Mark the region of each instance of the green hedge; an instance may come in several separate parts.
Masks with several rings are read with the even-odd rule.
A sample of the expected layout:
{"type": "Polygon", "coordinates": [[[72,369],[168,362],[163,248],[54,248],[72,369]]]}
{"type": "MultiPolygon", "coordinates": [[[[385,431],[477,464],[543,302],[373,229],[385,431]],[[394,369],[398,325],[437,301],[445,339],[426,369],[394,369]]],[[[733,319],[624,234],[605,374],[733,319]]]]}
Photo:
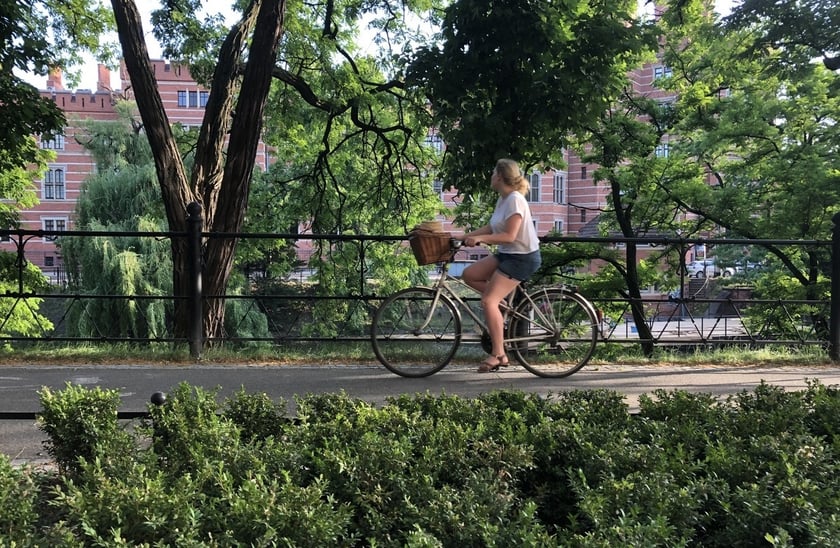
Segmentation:
{"type": "Polygon", "coordinates": [[[812,382],[803,392],[788,392],[765,384],[722,401],[707,395],[660,391],[642,399],[639,414],[631,415],[619,394],[607,391],[573,391],[546,398],[503,390],[474,399],[425,395],[396,398],[379,407],[339,394],[305,396],[297,401],[295,416],[286,416],[286,402],[274,402],[263,394],[240,393],[220,403],[217,394],[182,384],[174,389],[163,406],[150,406],[151,418],[128,428],[117,423],[115,392],[70,387],[58,392],[42,391],[42,428],[50,435],[48,449],[60,466],[54,473],[12,467],[6,458],[0,459],[0,546],[579,546],[831,546],[840,538],[840,504],[837,433],[840,428],[840,396],[837,389],[812,382]]]}

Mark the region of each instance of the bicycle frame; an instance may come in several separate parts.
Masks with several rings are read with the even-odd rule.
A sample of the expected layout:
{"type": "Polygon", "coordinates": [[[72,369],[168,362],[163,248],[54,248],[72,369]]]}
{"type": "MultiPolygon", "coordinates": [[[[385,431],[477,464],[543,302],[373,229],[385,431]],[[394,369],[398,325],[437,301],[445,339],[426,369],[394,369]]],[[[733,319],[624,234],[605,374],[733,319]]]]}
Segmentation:
{"type": "MultiPolygon", "coordinates": [[[[443,295],[455,304],[455,308],[459,315],[463,309],[483,332],[487,332],[487,326],[482,316],[476,313],[467,303],[449,284],[454,283],[469,290],[476,295],[481,295],[478,291],[461,280],[448,273],[450,262],[441,264],[442,271],[440,277],[431,287],[435,292],[429,311],[430,315],[421,327],[425,328],[431,320],[431,316],[438,305],[441,295],[443,295]]],[[[525,300],[534,305],[534,292],[528,292],[521,284],[512,291],[502,303],[503,312],[508,320],[517,315],[516,308],[525,300]]],[[[537,320],[541,326],[554,326],[557,318],[549,317],[537,307],[530,308],[539,314],[539,318],[523,318],[530,322],[537,320]]],[[[550,286],[568,293],[577,295],[590,310],[593,316],[597,315],[593,305],[575,290],[565,285],[550,286]]],[[[504,337],[504,344],[523,343],[543,337],[529,336],[504,337]]]]}
{"type": "MultiPolygon", "coordinates": [[[[458,286],[466,288],[476,295],[481,295],[478,291],[467,284],[460,279],[450,275],[448,272],[450,263],[443,263],[441,275],[437,282],[431,286],[435,291],[434,297],[430,309],[430,315],[435,310],[442,294],[451,301],[456,304],[456,309],[460,315],[462,310],[466,311],[469,316],[486,332],[487,327],[481,316],[474,312],[464,299],[459,296],[450,286],[450,282],[455,282],[458,286]]],[[[427,325],[430,320],[429,317],[423,327],[427,325]]]]}

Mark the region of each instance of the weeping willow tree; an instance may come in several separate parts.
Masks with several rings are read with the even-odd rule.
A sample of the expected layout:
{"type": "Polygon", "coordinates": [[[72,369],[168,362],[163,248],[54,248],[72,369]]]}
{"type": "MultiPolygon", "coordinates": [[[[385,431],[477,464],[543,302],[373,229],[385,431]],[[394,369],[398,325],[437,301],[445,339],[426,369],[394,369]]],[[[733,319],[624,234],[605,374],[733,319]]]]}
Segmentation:
{"type": "MultiPolygon", "coordinates": [[[[126,102],[116,105],[120,117],[115,121],[87,121],[81,124],[83,131],[75,137],[91,154],[97,165],[95,173],[83,184],[76,208],[77,229],[82,231],[122,233],[121,235],[63,236],[58,241],[68,272],[70,291],[78,295],[68,302],[68,335],[78,337],[101,337],[135,339],[156,339],[172,335],[173,302],[170,297],[173,293],[171,246],[167,238],[144,235],[168,230],[150,147],[135,116],[133,103],[126,102]]],[[[240,305],[233,304],[229,320],[232,326],[247,326],[244,332],[228,333],[237,336],[265,335],[268,323],[257,312],[239,312],[240,305]]],[[[190,150],[195,135],[175,129],[184,151],[190,150]]]]}
{"type": "Polygon", "coordinates": [[[118,105],[119,119],[115,121],[88,121],[83,124],[83,131],[75,137],[90,152],[96,163],[97,170],[82,186],[76,209],[76,227],[81,231],[122,232],[125,236],[61,237],[58,242],[67,268],[70,291],[84,297],[72,299],[69,303],[67,330],[69,336],[152,338],[164,336],[167,330],[168,305],[166,300],[153,298],[172,294],[171,263],[168,241],[140,236],[138,232],[157,232],[165,230],[153,162],[147,141],[132,116],[129,102],[118,105]],[[137,296],[137,299],[125,299],[124,296],[137,296]]]}

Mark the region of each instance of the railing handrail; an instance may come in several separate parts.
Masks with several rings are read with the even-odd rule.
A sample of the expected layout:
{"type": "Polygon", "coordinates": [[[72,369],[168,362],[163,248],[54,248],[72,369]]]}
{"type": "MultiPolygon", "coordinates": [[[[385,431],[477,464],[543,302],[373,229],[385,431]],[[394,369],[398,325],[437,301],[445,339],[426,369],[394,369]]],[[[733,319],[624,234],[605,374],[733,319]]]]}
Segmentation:
{"type": "MultiPolygon", "coordinates": [[[[186,231],[69,231],[14,229],[0,229],[0,237],[14,238],[21,269],[24,265],[27,241],[34,237],[143,237],[160,239],[187,238],[193,273],[192,292],[187,296],[125,295],[96,295],[95,298],[153,299],[157,298],[176,299],[188,299],[192,318],[200,322],[202,299],[225,297],[230,298],[246,298],[241,296],[207,295],[201,293],[201,243],[207,239],[226,238],[241,240],[273,239],[278,240],[345,242],[405,242],[408,235],[337,234],[258,233],[224,233],[203,231],[199,207],[191,209],[186,231]]],[[[655,235],[634,237],[613,236],[591,237],[569,236],[547,236],[540,239],[545,244],[581,243],[618,244],[646,244],[652,246],[673,246],[680,251],[694,245],[746,245],[766,247],[777,246],[829,246],[833,257],[840,257],[840,212],[833,219],[835,225],[831,240],[712,238],[655,235]]],[[[829,316],[830,325],[828,346],[831,360],[840,361],[840,261],[832,261],[832,286],[829,316]]],[[[204,342],[202,325],[196,322],[187,332],[192,355],[198,357],[204,342]]],[[[667,299],[677,304],[696,303],[732,303],[731,299],[690,298],[667,299]]],[[[21,298],[36,297],[49,298],[55,295],[22,291],[22,273],[19,269],[21,280],[19,292],[7,291],[6,297],[21,298]]],[[[328,298],[378,299],[382,296],[358,295],[323,297],[328,298]]],[[[82,299],[95,297],[87,294],[63,294],[61,298],[82,299]]],[[[22,340],[22,337],[0,337],[0,340],[22,340]]],[[[49,340],[68,340],[62,337],[54,337],[49,340]]],[[[77,340],[97,340],[94,336],[77,340]]],[[[650,298],[644,302],[662,302],[650,298]]],[[[272,298],[290,298],[280,296],[272,298]]]]}

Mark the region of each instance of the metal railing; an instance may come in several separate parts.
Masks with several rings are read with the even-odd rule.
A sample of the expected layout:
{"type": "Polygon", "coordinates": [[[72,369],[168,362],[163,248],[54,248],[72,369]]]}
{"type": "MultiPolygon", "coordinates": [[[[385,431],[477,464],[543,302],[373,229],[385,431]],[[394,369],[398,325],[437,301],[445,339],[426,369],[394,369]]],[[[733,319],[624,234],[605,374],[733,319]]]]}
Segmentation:
{"type": "MultiPolygon", "coordinates": [[[[200,208],[191,209],[187,232],[125,232],[1,230],[0,237],[14,254],[16,279],[5,279],[6,291],[0,298],[0,340],[13,345],[28,342],[164,342],[189,345],[193,356],[198,357],[205,342],[258,342],[280,344],[296,341],[367,341],[369,321],[378,303],[398,288],[381,284],[369,271],[368,260],[372,247],[385,245],[409,254],[405,236],[316,235],[248,233],[225,234],[201,232],[200,208]],[[190,295],[131,294],[97,294],[59,285],[45,291],[30,291],[26,285],[27,246],[31,241],[52,238],[130,237],[163,240],[186,238],[193,272],[190,295]],[[239,241],[282,240],[313,244],[324,259],[345,245],[355,246],[357,280],[341,294],[321,294],[317,282],[326,272],[315,270],[305,273],[314,276],[314,284],[303,283],[303,273],[296,279],[293,272],[280,285],[286,292],[260,293],[258,288],[266,286],[259,272],[249,269],[253,289],[242,294],[206,295],[201,291],[201,242],[215,238],[234,238],[239,241]],[[186,337],[176,337],[170,323],[158,333],[114,333],[110,328],[111,318],[98,318],[88,312],[90,302],[121,302],[132,307],[142,321],[149,310],[170,310],[176,300],[188,300],[192,324],[186,337]],[[207,298],[241,302],[244,313],[257,312],[265,316],[269,331],[261,335],[243,336],[229,333],[219,340],[203,341],[202,304],[207,298]],[[31,313],[36,331],[24,334],[15,331],[10,319],[21,310],[31,313]],[[77,335],[68,323],[82,320],[89,326],[85,334],[77,335]],[[48,311],[51,326],[37,320],[48,311]]],[[[821,345],[826,347],[832,360],[840,360],[840,261],[831,261],[831,298],[800,300],[754,298],[748,287],[727,286],[726,279],[688,279],[682,271],[678,292],[669,294],[647,293],[641,297],[651,338],[643,340],[658,345],[821,345]],[[763,310],[760,320],[750,314],[757,309],[763,310]],[[812,318],[825,318],[822,325],[812,318]]],[[[834,233],[831,241],[652,238],[612,238],[544,237],[544,248],[571,243],[595,243],[617,246],[633,244],[685,254],[685,250],[694,245],[792,246],[824,248],[831,257],[840,257],[840,213],[834,217],[834,233]]],[[[641,344],[637,329],[629,314],[631,300],[618,295],[587,295],[600,309],[607,310],[601,329],[606,343],[641,344]]],[[[418,267],[435,276],[434,268],[418,267]]]]}

